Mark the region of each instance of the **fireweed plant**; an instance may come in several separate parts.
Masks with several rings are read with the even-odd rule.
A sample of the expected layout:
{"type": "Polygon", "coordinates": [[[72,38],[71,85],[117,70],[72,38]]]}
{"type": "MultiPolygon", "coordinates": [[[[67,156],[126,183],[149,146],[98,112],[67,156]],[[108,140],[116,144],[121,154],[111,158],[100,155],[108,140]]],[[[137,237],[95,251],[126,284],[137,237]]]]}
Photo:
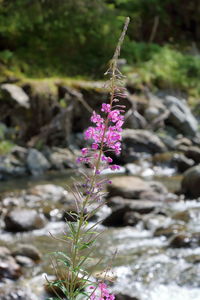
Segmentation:
{"type": "MultiPolygon", "coordinates": [[[[109,91],[110,99],[110,103],[103,103],[101,107],[101,114],[97,114],[94,110],[91,117],[92,125],[84,132],[85,139],[91,141],[91,146],[81,150],[81,156],[77,158],[77,163],[81,163],[90,167],[89,174],[84,171],[82,175],[83,181],[78,183],[74,180],[72,192],[75,200],[76,208],[76,212],[69,212],[70,221],[67,220],[68,232],[61,240],[67,242],[68,246],[68,250],[67,254],[61,251],[53,253],[55,257],[53,264],[58,280],[51,282],[47,279],[49,285],[57,298],[49,298],[46,300],[56,300],[64,298],[70,300],[86,299],[95,300],[114,300],[115,296],[109,293],[107,285],[102,281],[92,281],[92,273],[84,269],[85,264],[91,262],[95,248],[95,242],[101,233],[96,229],[100,222],[92,223],[87,222],[95,215],[104,204],[105,186],[113,182],[102,176],[102,172],[108,169],[113,170],[117,170],[121,167],[113,163],[112,158],[108,155],[112,152],[118,156],[121,151],[121,138],[122,126],[124,122],[124,117],[123,115],[125,106],[119,104],[119,98],[126,98],[126,90],[123,86],[123,77],[117,66],[117,62],[120,54],[120,50],[126,33],[129,22],[129,18],[127,18],[115,51],[113,57],[110,62],[109,68],[105,74],[109,76],[109,80],[106,87],[109,91]]],[[[99,264],[102,258],[100,258],[93,268],[99,264]]]]}

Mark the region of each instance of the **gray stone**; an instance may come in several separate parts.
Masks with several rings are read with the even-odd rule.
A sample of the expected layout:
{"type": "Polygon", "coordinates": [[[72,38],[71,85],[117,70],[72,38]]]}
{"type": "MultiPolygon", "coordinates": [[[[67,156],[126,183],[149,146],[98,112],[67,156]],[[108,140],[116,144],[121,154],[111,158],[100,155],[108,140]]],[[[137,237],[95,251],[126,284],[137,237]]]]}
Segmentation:
{"type": "Polygon", "coordinates": [[[33,148],[31,149],[29,149],[26,164],[27,162],[27,166],[31,174],[35,176],[40,175],[45,171],[49,169],[50,168],[50,164],[47,159],[46,159],[42,153],[37,150],[33,148]]]}
{"type": "Polygon", "coordinates": [[[151,195],[150,199],[156,198],[153,200],[158,200],[158,197],[160,200],[160,195],[167,192],[165,188],[164,188],[162,184],[153,182],[147,182],[143,180],[138,177],[132,176],[120,176],[112,179],[112,184],[107,186],[107,189],[109,193],[109,197],[118,196],[119,196],[130,199],[147,199],[151,195]]]}
{"type": "Polygon", "coordinates": [[[30,108],[30,104],[29,102],[30,100],[28,95],[24,92],[22,88],[16,85],[12,84],[2,84],[1,86],[1,90],[2,90],[6,97],[8,97],[12,100],[16,101],[19,105],[26,108],[30,108]]]}
{"type": "Polygon", "coordinates": [[[63,187],[52,184],[46,184],[42,185],[38,185],[28,190],[27,195],[24,197],[27,199],[31,196],[35,196],[37,200],[38,199],[39,199],[43,201],[50,201],[57,202],[66,203],[68,198],[69,198],[69,193],[63,187]]]}
{"type": "Polygon", "coordinates": [[[167,121],[182,133],[188,136],[195,136],[197,132],[198,128],[198,123],[197,121],[191,112],[189,107],[184,99],[180,99],[176,97],[167,95],[162,100],[163,104],[169,109],[170,113],[167,121]]]}
{"type": "Polygon", "coordinates": [[[112,209],[112,210],[111,214],[104,219],[103,224],[103,225],[108,226],[112,226],[116,227],[123,226],[132,226],[136,225],[139,221],[143,219],[142,215],[147,214],[153,211],[161,206],[161,203],[147,200],[134,200],[126,199],[119,197],[113,197],[108,200],[108,204],[112,209]]]}
{"type": "Polygon", "coordinates": [[[26,244],[21,244],[20,246],[19,244],[13,253],[14,256],[24,256],[29,258],[33,260],[34,261],[39,261],[41,258],[41,254],[37,248],[35,246],[26,244]]]}
{"type": "Polygon", "coordinates": [[[0,288],[0,299],[3,300],[37,300],[38,298],[34,295],[29,293],[28,291],[20,289],[21,288],[11,287],[3,287],[5,288],[0,288]],[[12,289],[12,290],[9,289],[13,288],[12,289]]]}
{"type": "Polygon", "coordinates": [[[122,134],[122,154],[121,156],[124,163],[127,163],[132,162],[138,157],[137,153],[142,153],[142,152],[150,154],[161,153],[166,151],[166,148],[164,144],[161,140],[159,140],[161,139],[151,132],[146,130],[125,129],[122,134]]]}
{"type": "Polygon", "coordinates": [[[181,189],[183,193],[189,197],[193,197],[195,198],[200,197],[200,164],[198,165],[193,167],[189,169],[184,173],[183,178],[181,184],[181,189]]]}
{"type": "Polygon", "coordinates": [[[15,259],[11,256],[11,252],[5,247],[0,247],[0,280],[5,279],[3,278],[14,279],[18,279],[22,273],[21,270],[20,266],[17,264],[15,259]]]}
{"type": "Polygon", "coordinates": [[[190,147],[189,147],[185,154],[187,157],[195,161],[195,163],[199,164],[200,162],[200,147],[194,146],[190,147]]]}
{"type": "Polygon", "coordinates": [[[8,231],[15,232],[28,231],[36,229],[39,229],[44,227],[46,223],[44,216],[40,214],[36,211],[31,209],[24,209],[16,208],[11,211],[7,213],[4,220],[5,222],[5,229],[8,231]]]}
{"type": "Polygon", "coordinates": [[[67,148],[63,149],[55,148],[53,152],[49,156],[49,161],[51,162],[52,168],[59,170],[61,169],[68,168],[75,168],[75,155],[68,149],[67,148]]]}
{"type": "Polygon", "coordinates": [[[182,154],[175,154],[173,157],[172,162],[177,168],[178,172],[184,172],[190,168],[194,165],[194,161],[193,160],[188,158],[182,154]]]}

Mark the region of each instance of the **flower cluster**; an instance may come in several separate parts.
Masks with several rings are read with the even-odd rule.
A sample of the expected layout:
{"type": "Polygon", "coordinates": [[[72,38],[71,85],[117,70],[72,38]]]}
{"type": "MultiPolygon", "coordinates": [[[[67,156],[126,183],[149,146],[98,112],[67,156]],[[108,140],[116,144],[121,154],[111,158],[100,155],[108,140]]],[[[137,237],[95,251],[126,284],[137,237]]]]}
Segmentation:
{"type": "Polygon", "coordinates": [[[96,290],[93,292],[92,293],[90,297],[90,300],[114,300],[115,298],[115,296],[114,295],[109,293],[108,289],[106,284],[101,282],[100,284],[99,282],[97,289],[95,286],[91,286],[90,289],[96,290]]]}
{"type": "MultiPolygon", "coordinates": [[[[94,151],[102,149],[102,154],[100,155],[100,159],[103,164],[103,169],[108,167],[112,170],[118,170],[119,166],[114,164],[110,165],[113,161],[111,157],[105,155],[105,152],[113,151],[117,155],[119,155],[121,151],[121,138],[122,126],[124,122],[124,116],[122,115],[124,106],[120,105],[115,105],[114,107],[110,104],[102,103],[101,111],[106,115],[102,117],[100,114],[98,114],[94,111],[91,117],[91,122],[95,124],[95,126],[90,126],[85,132],[85,139],[92,141],[91,149],[86,148],[82,148],[81,153],[82,151],[82,156],[77,159],[77,162],[88,163],[93,169],[95,165],[94,161],[98,158],[99,154],[94,151]]],[[[117,99],[113,99],[112,103],[113,102],[117,102],[117,99]]],[[[100,170],[96,170],[97,173],[100,173],[100,170]]]]}

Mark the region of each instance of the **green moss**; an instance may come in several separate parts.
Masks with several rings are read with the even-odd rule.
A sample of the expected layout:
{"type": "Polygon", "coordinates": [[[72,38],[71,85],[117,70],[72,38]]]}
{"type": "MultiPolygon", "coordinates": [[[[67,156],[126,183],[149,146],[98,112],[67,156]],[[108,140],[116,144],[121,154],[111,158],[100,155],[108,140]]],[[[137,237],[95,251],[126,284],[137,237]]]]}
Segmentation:
{"type": "Polygon", "coordinates": [[[2,140],[4,141],[0,141],[0,155],[3,155],[9,153],[15,145],[11,142],[7,140],[2,140]]]}
{"type": "Polygon", "coordinates": [[[168,46],[162,47],[156,47],[155,50],[148,53],[148,59],[147,55],[142,62],[142,58],[136,63],[132,69],[132,72],[129,71],[129,77],[133,76],[133,72],[137,75],[134,80],[136,84],[142,83],[146,84],[151,87],[164,88],[168,88],[181,90],[196,98],[200,96],[200,58],[196,56],[185,54],[168,46]]]}

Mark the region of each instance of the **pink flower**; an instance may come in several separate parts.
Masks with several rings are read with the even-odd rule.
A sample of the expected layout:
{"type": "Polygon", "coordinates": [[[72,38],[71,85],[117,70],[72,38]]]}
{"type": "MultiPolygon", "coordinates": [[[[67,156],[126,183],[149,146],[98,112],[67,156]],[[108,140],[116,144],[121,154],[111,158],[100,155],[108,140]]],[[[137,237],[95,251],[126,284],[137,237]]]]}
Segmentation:
{"type": "Polygon", "coordinates": [[[81,149],[82,155],[87,155],[88,153],[88,148],[83,148],[81,149]]]}
{"type": "MultiPolygon", "coordinates": [[[[109,293],[107,285],[104,283],[99,283],[97,288],[95,292],[92,292],[91,297],[90,295],[90,300],[114,300],[115,298],[115,296],[114,295],[109,293]]],[[[96,287],[92,286],[89,288],[93,289],[96,287]]]]}
{"type": "Polygon", "coordinates": [[[97,143],[93,143],[92,145],[92,149],[95,150],[97,150],[99,146],[98,145],[97,143]]]}
{"type": "Polygon", "coordinates": [[[110,104],[103,103],[102,106],[101,111],[104,112],[109,113],[111,108],[110,104]]]}
{"type": "Polygon", "coordinates": [[[111,165],[110,168],[112,170],[119,170],[120,168],[120,166],[118,165],[111,165]]]}

